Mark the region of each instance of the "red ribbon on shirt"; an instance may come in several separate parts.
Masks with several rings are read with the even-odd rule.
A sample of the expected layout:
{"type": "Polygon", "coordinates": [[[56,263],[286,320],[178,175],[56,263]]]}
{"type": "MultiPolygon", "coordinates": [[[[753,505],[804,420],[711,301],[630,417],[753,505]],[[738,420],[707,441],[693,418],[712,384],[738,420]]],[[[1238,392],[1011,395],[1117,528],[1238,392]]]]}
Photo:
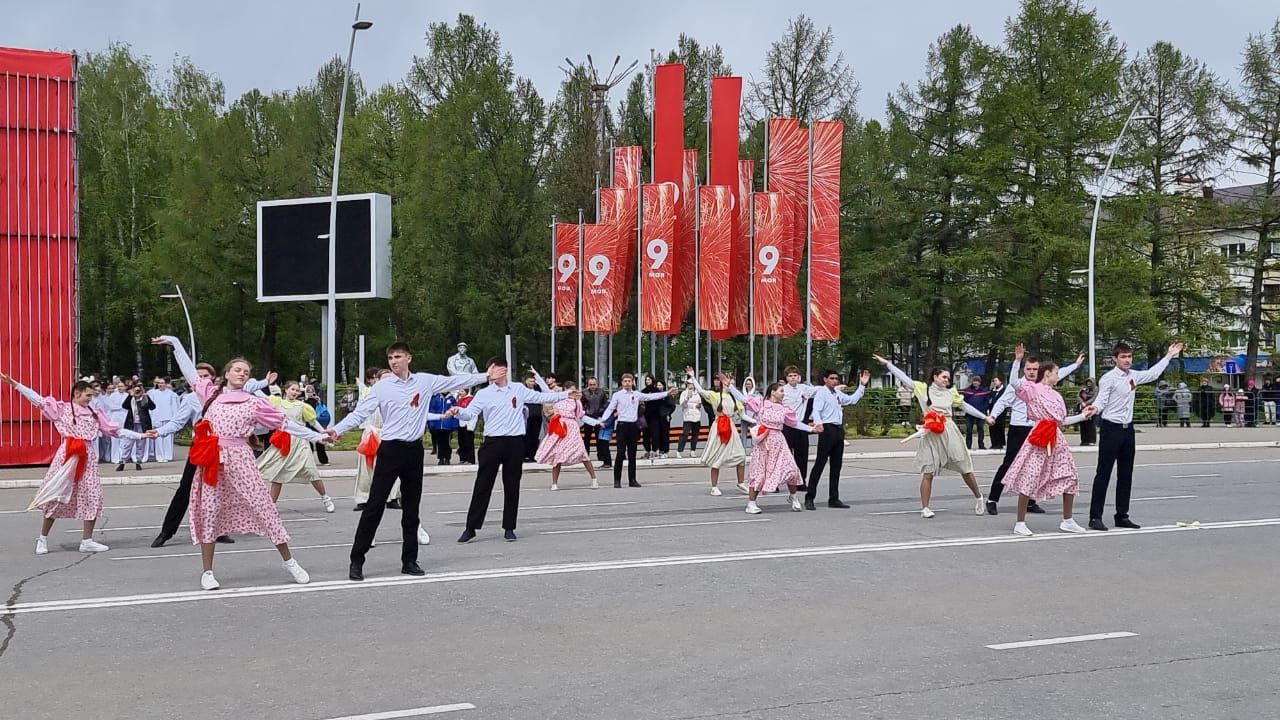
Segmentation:
{"type": "Polygon", "coordinates": [[[420,394],[416,392],[411,400],[410,405],[415,408],[419,406],[420,402],[420,394]]]}
{"type": "Polygon", "coordinates": [[[65,446],[64,461],[73,457],[79,460],[75,473],[74,482],[79,482],[83,476],[88,464],[88,449],[87,445],[83,439],[74,437],[67,437],[65,441],[65,446]]]}
{"type": "Polygon", "coordinates": [[[557,414],[552,416],[549,422],[548,431],[560,438],[566,437],[567,429],[566,424],[560,415],[557,414]]]}
{"type": "Polygon", "coordinates": [[[282,456],[286,456],[290,453],[292,440],[290,434],[282,430],[275,430],[270,437],[270,444],[275,447],[282,456]]]}
{"type": "Polygon", "coordinates": [[[940,435],[945,429],[948,415],[935,409],[931,409],[923,418],[923,428],[940,435]]]}
{"type": "Polygon", "coordinates": [[[218,437],[213,433],[211,421],[204,419],[195,424],[193,441],[188,456],[190,462],[203,470],[202,476],[203,482],[211,486],[217,486],[221,455],[218,437]]]}
{"type": "Polygon", "coordinates": [[[1046,419],[1039,420],[1028,436],[1027,441],[1037,447],[1045,448],[1049,454],[1052,454],[1057,437],[1058,425],[1056,421],[1051,419],[1046,419]]]}
{"type": "Polygon", "coordinates": [[[733,424],[731,418],[727,415],[722,414],[716,418],[716,428],[719,439],[723,443],[728,443],[733,434],[733,424]]]}

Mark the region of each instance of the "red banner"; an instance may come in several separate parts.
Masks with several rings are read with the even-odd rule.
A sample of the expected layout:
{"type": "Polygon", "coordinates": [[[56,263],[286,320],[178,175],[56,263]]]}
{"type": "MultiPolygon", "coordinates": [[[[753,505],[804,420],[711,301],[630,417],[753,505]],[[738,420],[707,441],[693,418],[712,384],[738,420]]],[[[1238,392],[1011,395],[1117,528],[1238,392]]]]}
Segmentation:
{"type": "Polygon", "coordinates": [[[737,195],[740,130],[740,114],[742,87],[742,77],[714,77],[711,82],[710,172],[709,184],[731,187],[736,201],[740,200],[737,195]]]}
{"type": "Polygon", "coordinates": [[[678,261],[672,246],[677,229],[677,214],[678,186],[672,183],[642,185],[641,212],[643,318],[643,331],[666,332],[673,322],[674,268],[678,261]]]}
{"type": "Polygon", "coordinates": [[[754,333],[758,335],[780,335],[784,329],[786,295],[783,251],[786,233],[787,214],[781,194],[774,192],[753,193],[754,248],[754,333]]]}
{"type": "Polygon", "coordinates": [[[816,340],[839,340],[841,327],[840,194],[842,144],[844,127],[841,121],[819,121],[812,124],[812,189],[810,277],[811,295],[808,299],[810,305],[812,338],[816,340]]]}
{"type": "Polygon", "coordinates": [[[613,256],[617,243],[618,232],[615,226],[607,224],[588,224],[583,226],[584,247],[583,280],[583,331],[612,333],[617,331],[619,325],[615,300],[617,272],[613,256]]]}
{"type": "Polygon", "coordinates": [[[735,279],[732,273],[733,230],[735,223],[734,187],[719,185],[699,187],[699,222],[701,241],[700,270],[699,330],[725,331],[729,328],[730,312],[730,300],[735,279]]]}
{"type": "Polygon", "coordinates": [[[636,249],[639,217],[638,212],[639,195],[642,176],[643,148],[639,145],[614,148],[613,187],[627,190],[613,199],[618,201],[613,213],[602,213],[603,217],[608,217],[619,229],[618,245],[614,259],[617,276],[617,287],[615,312],[619,322],[626,314],[630,299],[630,293],[634,286],[636,249]]]}
{"type": "Polygon", "coordinates": [[[656,67],[654,83],[653,147],[652,151],[653,181],[657,183],[671,182],[679,186],[682,181],[684,140],[684,101],[685,69],[683,64],[663,64],[656,67]]]}
{"type": "Polygon", "coordinates": [[[750,277],[752,257],[750,232],[752,207],[750,199],[754,188],[754,160],[740,160],[738,164],[738,173],[735,183],[736,188],[733,238],[730,259],[731,290],[729,326],[728,330],[712,333],[712,340],[722,340],[749,333],[750,328],[749,307],[751,281],[750,277]]]}
{"type": "Polygon", "coordinates": [[[553,255],[555,259],[554,270],[554,281],[555,323],[556,327],[577,327],[577,308],[579,263],[579,228],[578,224],[558,223],[555,226],[553,255]]]}
{"type": "MultiPolygon", "coordinates": [[[[637,208],[632,197],[637,196],[639,191],[626,188],[600,188],[600,223],[614,229],[608,248],[610,267],[608,275],[609,296],[613,302],[610,333],[616,331],[627,309],[634,280],[634,266],[636,250],[636,236],[635,229],[637,208]]],[[[590,278],[591,267],[587,265],[583,268],[589,273],[586,277],[590,278]]]]}
{"type": "Polygon", "coordinates": [[[666,333],[672,335],[681,333],[684,320],[693,306],[695,286],[694,278],[696,247],[696,222],[697,211],[696,200],[698,184],[698,150],[685,149],[681,188],[677,198],[677,219],[676,240],[671,252],[676,262],[673,268],[673,306],[672,321],[666,333]]]}
{"type": "Polygon", "coordinates": [[[639,146],[625,146],[614,148],[613,157],[613,176],[611,186],[625,188],[638,188],[641,182],[641,175],[643,155],[643,148],[639,146]]]}
{"type": "Polygon", "coordinates": [[[768,163],[768,190],[782,194],[785,214],[788,218],[786,230],[782,243],[782,268],[784,272],[784,295],[786,303],[783,336],[790,336],[804,330],[804,322],[797,285],[806,246],[809,148],[808,130],[800,127],[799,120],[794,118],[771,118],[769,122],[768,163]]]}

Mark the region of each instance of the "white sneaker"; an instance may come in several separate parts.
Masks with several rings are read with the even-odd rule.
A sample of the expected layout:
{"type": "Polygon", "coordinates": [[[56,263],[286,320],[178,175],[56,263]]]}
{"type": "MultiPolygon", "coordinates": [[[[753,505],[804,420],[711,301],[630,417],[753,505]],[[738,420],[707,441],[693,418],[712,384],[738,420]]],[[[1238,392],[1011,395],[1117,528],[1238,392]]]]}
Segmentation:
{"type": "Polygon", "coordinates": [[[741,494],[748,495],[750,494],[749,488],[745,484],[741,483],[737,483],[736,486],[738,490],[741,494]]]}
{"type": "Polygon", "coordinates": [[[219,589],[220,586],[212,571],[204,571],[201,577],[200,584],[202,589],[208,591],[219,589]]]}
{"type": "Polygon", "coordinates": [[[591,489],[599,489],[600,487],[598,480],[593,478],[591,486],[591,489]]]}
{"type": "Polygon", "coordinates": [[[921,508],[921,517],[925,519],[929,519],[934,517],[935,515],[934,511],[927,507],[921,508]]]}
{"type": "Polygon", "coordinates": [[[43,555],[48,553],[47,540],[47,536],[38,536],[35,548],[35,555],[43,555]]]}
{"type": "Polygon", "coordinates": [[[980,495],[975,499],[975,505],[974,509],[975,515],[980,516],[986,515],[986,505],[985,498],[980,495]]]}
{"type": "Polygon", "coordinates": [[[803,507],[798,495],[794,494],[790,494],[788,500],[791,506],[791,509],[796,512],[800,512],[803,511],[803,507]]]}
{"type": "Polygon", "coordinates": [[[717,486],[713,486],[710,491],[710,495],[718,497],[723,495],[722,491],[717,486]]]}
{"type": "Polygon", "coordinates": [[[83,539],[80,544],[79,548],[79,552],[84,553],[94,553],[109,551],[109,547],[103,544],[97,542],[91,539],[83,539]]]}
{"type": "Polygon", "coordinates": [[[553,483],[550,487],[550,490],[555,491],[559,490],[558,484],[553,483]]]}
{"type": "Polygon", "coordinates": [[[1033,532],[1028,527],[1025,522],[1017,522],[1013,529],[1013,533],[1020,536],[1029,537],[1033,536],[1033,532]]]}
{"type": "Polygon", "coordinates": [[[417,543],[424,546],[430,544],[430,537],[426,530],[420,525],[417,531],[417,543]]]}
{"type": "Polygon", "coordinates": [[[758,514],[762,513],[762,509],[758,507],[757,503],[753,501],[749,501],[746,507],[745,512],[749,514],[758,514]]]}
{"type": "Polygon", "coordinates": [[[335,513],[335,505],[332,499],[327,494],[321,497],[322,503],[327,514],[328,513],[335,513]]]}
{"type": "Polygon", "coordinates": [[[299,584],[308,584],[310,580],[309,574],[299,565],[295,557],[283,563],[283,567],[289,572],[295,582],[299,584]]]}
{"type": "Polygon", "coordinates": [[[1087,532],[1086,529],[1075,522],[1074,518],[1069,518],[1062,521],[1059,526],[1060,531],[1070,533],[1082,534],[1087,532]]]}

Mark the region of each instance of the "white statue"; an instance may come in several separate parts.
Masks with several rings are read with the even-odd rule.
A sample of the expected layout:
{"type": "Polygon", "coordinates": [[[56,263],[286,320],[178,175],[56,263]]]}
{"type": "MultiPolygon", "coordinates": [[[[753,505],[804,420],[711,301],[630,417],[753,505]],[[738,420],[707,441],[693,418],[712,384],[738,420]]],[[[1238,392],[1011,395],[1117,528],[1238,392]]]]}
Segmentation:
{"type": "Polygon", "coordinates": [[[446,365],[449,375],[474,374],[478,372],[475,361],[467,355],[468,345],[464,342],[459,342],[457,346],[457,353],[448,359],[446,365]]]}

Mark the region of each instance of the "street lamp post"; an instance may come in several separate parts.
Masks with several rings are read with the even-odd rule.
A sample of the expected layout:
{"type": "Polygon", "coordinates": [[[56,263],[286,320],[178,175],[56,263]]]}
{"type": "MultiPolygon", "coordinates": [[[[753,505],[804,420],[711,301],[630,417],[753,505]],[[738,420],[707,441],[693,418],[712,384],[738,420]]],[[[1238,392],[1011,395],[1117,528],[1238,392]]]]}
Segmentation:
{"type": "Polygon", "coordinates": [[[244,352],[243,343],[244,311],[244,305],[245,287],[237,280],[233,280],[231,284],[238,290],[238,297],[237,301],[238,307],[238,315],[236,333],[236,352],[244,352]]]}
{"type": "Polygon", "coordinates": [[[351,26],[351,35],[344,73],[337,124],[332,175],[328,244],[328,279],[327,316],[325,344],[324,381],[326,388],[326,405],[330,408],[335,407],[336,351],[336,235],[340,159],[342,144],[345,111],[356,35],[359,31],[372,27],[372,21],[360,21],[360,4],[357,4],[355,19],[351,26]]]}
{"type": "Polygon", "coordinates": [[[1126,131],[1133,121],[1152,119],[1150,115],[1137,115],[1138,103],[1135,103],[1124,123],[1112,147],[1096,188],[1095,205],[1091,224],[1087,272],[1088,278],[1088,346],[1089,378],[1097,378],[1095,356],[1097,340],[1096,333],[1095,282],[1095,268],[1096,236],[1102,197],[1107,181],[1107,177],[1126,131]]]}
{"type": "Polygon", "coordinates": [[[197,354],[193,325],[185,299],[179,286],[175,284],[175,293],[171,294],[162,294],[160,297],[164,299],[178,299],[181,304],[188,327],[189,332],[190,356],[194,362],[197,358],[197,354]]]}

